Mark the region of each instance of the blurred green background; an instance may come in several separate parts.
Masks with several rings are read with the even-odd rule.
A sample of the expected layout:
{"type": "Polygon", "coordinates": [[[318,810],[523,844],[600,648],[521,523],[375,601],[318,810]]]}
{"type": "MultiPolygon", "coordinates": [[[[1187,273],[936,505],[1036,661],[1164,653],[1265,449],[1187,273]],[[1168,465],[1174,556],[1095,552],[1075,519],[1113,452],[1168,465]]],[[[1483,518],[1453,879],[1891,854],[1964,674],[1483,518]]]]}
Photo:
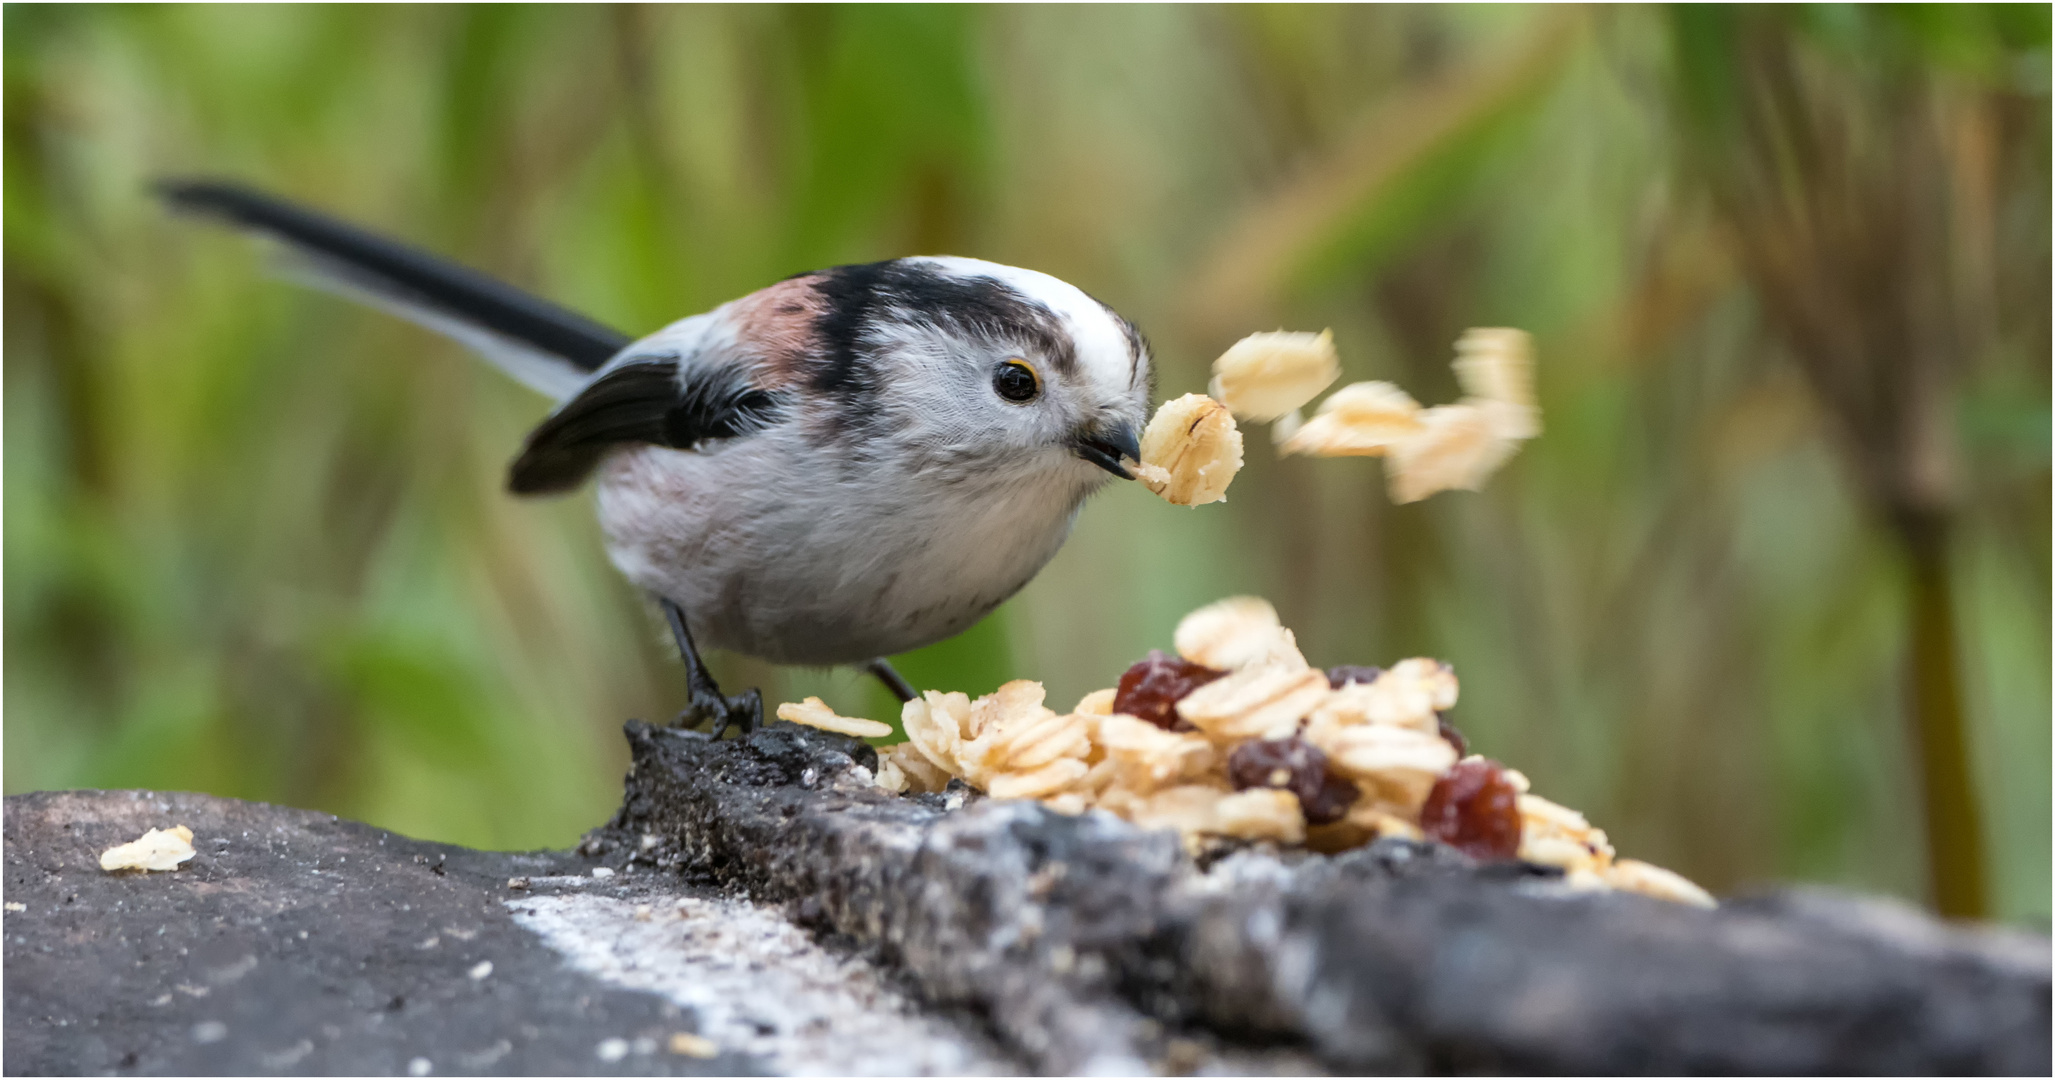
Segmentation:
{"type": "MultiPolygon", "coordinates": [[[[1113,679],[1196,605],[1237,592],[1271,597],[1316,664],[1442,656],[1464,680],[1456,721],[1477,745],[1608,830],[1622,849],[1724,890],[1780,879],[1841,883],[2046,927],[2050,902],[2050,148],[2048,7],[1549,8],[1389,7],[6,7],[5,12],[5,786],[187,788],[319,808],[424,837],[492,847],[565,845],[612,810],[625,760],[619,723],[677,709],[683,680],[657,623],[604,560],[587,497],[525,502],[502,494],[503,467],[547,403],[422,330],[267,277],[260,251],[221,232],[166,218],[143,185],[164,173],[224,174],[348,215],[641,333],[801,270],[911,253],[963,253],[1067,278],[1138,321],[1158,350],[1160,398],[1203,388],[1210,358],[1247,331],[1334,327],[1349,379],[1393,378],[1426,402],[1453,400],[1452,341],[1469,325],[1517,325],[1535,333],[1546,428],[1485,490],[1392,507],[1374,460],[1276,460],[1259,431],[1227,504],[1182,510],[1129,485],[1095,498],[1055,563],[985,625],[901,662],[919,685],[980,693],[1013,676],[1042,678],[1059,708],[1113,679]]],[[[887,716],[880,694],[853,673],[780,670],[725,656],[722,678],[887,716]]]]}

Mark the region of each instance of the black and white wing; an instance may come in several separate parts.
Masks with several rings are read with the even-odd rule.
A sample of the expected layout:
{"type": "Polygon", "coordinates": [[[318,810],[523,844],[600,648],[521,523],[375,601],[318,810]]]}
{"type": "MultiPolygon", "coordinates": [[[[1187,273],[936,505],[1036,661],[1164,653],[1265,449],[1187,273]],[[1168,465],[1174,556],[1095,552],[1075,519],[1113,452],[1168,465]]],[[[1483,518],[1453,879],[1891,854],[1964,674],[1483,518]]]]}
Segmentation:
{"type": "Polygon", "coordinates": [[[684,372],[678,355],[628,356],[605,370],[531,432],[522,452],[509,469],[509,489],[519,494],[543,494],[567,491],[581,484],[610,448],[623,444],[647,444],[692,451],[707,442],[751,434],[779,421],[787,404],[787,393],[754,386],[741,366],[693,364],[684,372]]]}

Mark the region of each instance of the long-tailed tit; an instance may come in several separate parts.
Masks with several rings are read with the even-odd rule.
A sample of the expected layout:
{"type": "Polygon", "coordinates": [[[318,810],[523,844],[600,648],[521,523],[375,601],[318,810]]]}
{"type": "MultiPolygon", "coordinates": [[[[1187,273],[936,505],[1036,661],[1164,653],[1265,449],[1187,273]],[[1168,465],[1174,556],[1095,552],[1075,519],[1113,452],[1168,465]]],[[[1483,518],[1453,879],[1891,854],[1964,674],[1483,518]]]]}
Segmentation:
{"type": "Polygon", "coordinates": [[[1137,432],[1146,420],[1152,375],[1147,344],[1131,323],[1075,287],[1045,274],[962,257],[906,258],[800,274],[637,340],[500,282],[284,201],[225,183],[182,180],[158,186],[173,207],[224,221],[283,243],[295,275],[449,335],[557,403],[510,466],[509,489],[524,496],[569,492],[596,475],[598,511],[612,562],[664,610],[688,670],[692,702],[679,721],[751,728],[762,719],[759,692],[723,695],[696,653],[695,642],[790,665],[863,664],[905,700],[913,692],[882,658],[964,631],[1024,586],[1060,548],[1085,498],[1139,455],[1137,432]]]}

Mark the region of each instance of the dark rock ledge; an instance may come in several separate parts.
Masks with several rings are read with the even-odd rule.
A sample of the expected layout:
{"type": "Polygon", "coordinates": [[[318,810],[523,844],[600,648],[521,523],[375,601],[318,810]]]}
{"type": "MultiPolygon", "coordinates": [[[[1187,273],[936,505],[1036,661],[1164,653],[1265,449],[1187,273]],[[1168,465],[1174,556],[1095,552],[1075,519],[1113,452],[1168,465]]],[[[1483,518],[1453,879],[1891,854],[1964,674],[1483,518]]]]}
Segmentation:
{"type": "Polygon", "coordinates": [[[1895,903],[1803,890],[1732,901],[1711,913],[1631,896],[1578,894],[1521,867],[1476,867],[1444,848],[1390,842],[1334,859],[1222,850],[1196,865],[1169,835],[1144,833],[1101,814],[1071,819],[1031,805],[949,796],[897,799],[868,786],[872,752],[857,741],[782,724],[729,743],[630,724],[634,761],[622,810],[574,852],[493,855],[414,841],[322,815],[194,795],[90,792],[10,796],[5,809],[5,1068],[8,1073],[425,1073],[1042,1072],[2049,1073],[2051,952],[2041,936],[1948,927],[1895,903]],[[106,875],[96,868],[100,849],[177,821],[193,827],[199,856],[176,874],[106,875]]]}
{"type": "Polygon", "coordinates": [[[622,811],[589,845],[683,866],[748,889],[759,900],[790,900],[810,923],[865,943],[910,974],[931,999],[974,1007],[1041,1072],[1142,1071],[1175,1063],[1180,1032],[1306,1046],[1333,1070],[1588,1073],[2048,1073],[2050,1058],[2050,953],[2048,940],[2024,934],[1950,929],[1898,904],[1802,891],[1736,901],[1710,912],[1632,896],[1573,894],[1546,878],[1472,866],[1446,849],[1388,842],[1342,857],[1282,861],[1254,851],[1224,857],[1199,873],[1168,834],[1141,832],[1102,814],[1072,819],[1026,803],[979,802],[952,812],[871,790],[852,766],[875,764],[872,752],[853,741],[780,724],[734,744],[631,724],[635,766],[622,811]]]}

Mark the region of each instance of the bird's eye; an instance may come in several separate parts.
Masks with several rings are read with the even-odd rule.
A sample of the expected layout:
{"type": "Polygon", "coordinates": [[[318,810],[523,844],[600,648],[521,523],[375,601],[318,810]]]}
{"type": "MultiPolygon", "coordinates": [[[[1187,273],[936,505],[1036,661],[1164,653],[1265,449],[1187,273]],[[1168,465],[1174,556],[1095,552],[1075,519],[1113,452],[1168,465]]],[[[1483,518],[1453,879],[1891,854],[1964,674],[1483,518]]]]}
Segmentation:
{"type": "Polygon", "coordinates": [[[1033,369],[1025,363],[1017,360],[1008,360],[995,369],[993,380],[994,389],[1003,398],[1011,402],[1025,403],[1037,397],[1040,389],[1039,382],[1033,369]]]}

